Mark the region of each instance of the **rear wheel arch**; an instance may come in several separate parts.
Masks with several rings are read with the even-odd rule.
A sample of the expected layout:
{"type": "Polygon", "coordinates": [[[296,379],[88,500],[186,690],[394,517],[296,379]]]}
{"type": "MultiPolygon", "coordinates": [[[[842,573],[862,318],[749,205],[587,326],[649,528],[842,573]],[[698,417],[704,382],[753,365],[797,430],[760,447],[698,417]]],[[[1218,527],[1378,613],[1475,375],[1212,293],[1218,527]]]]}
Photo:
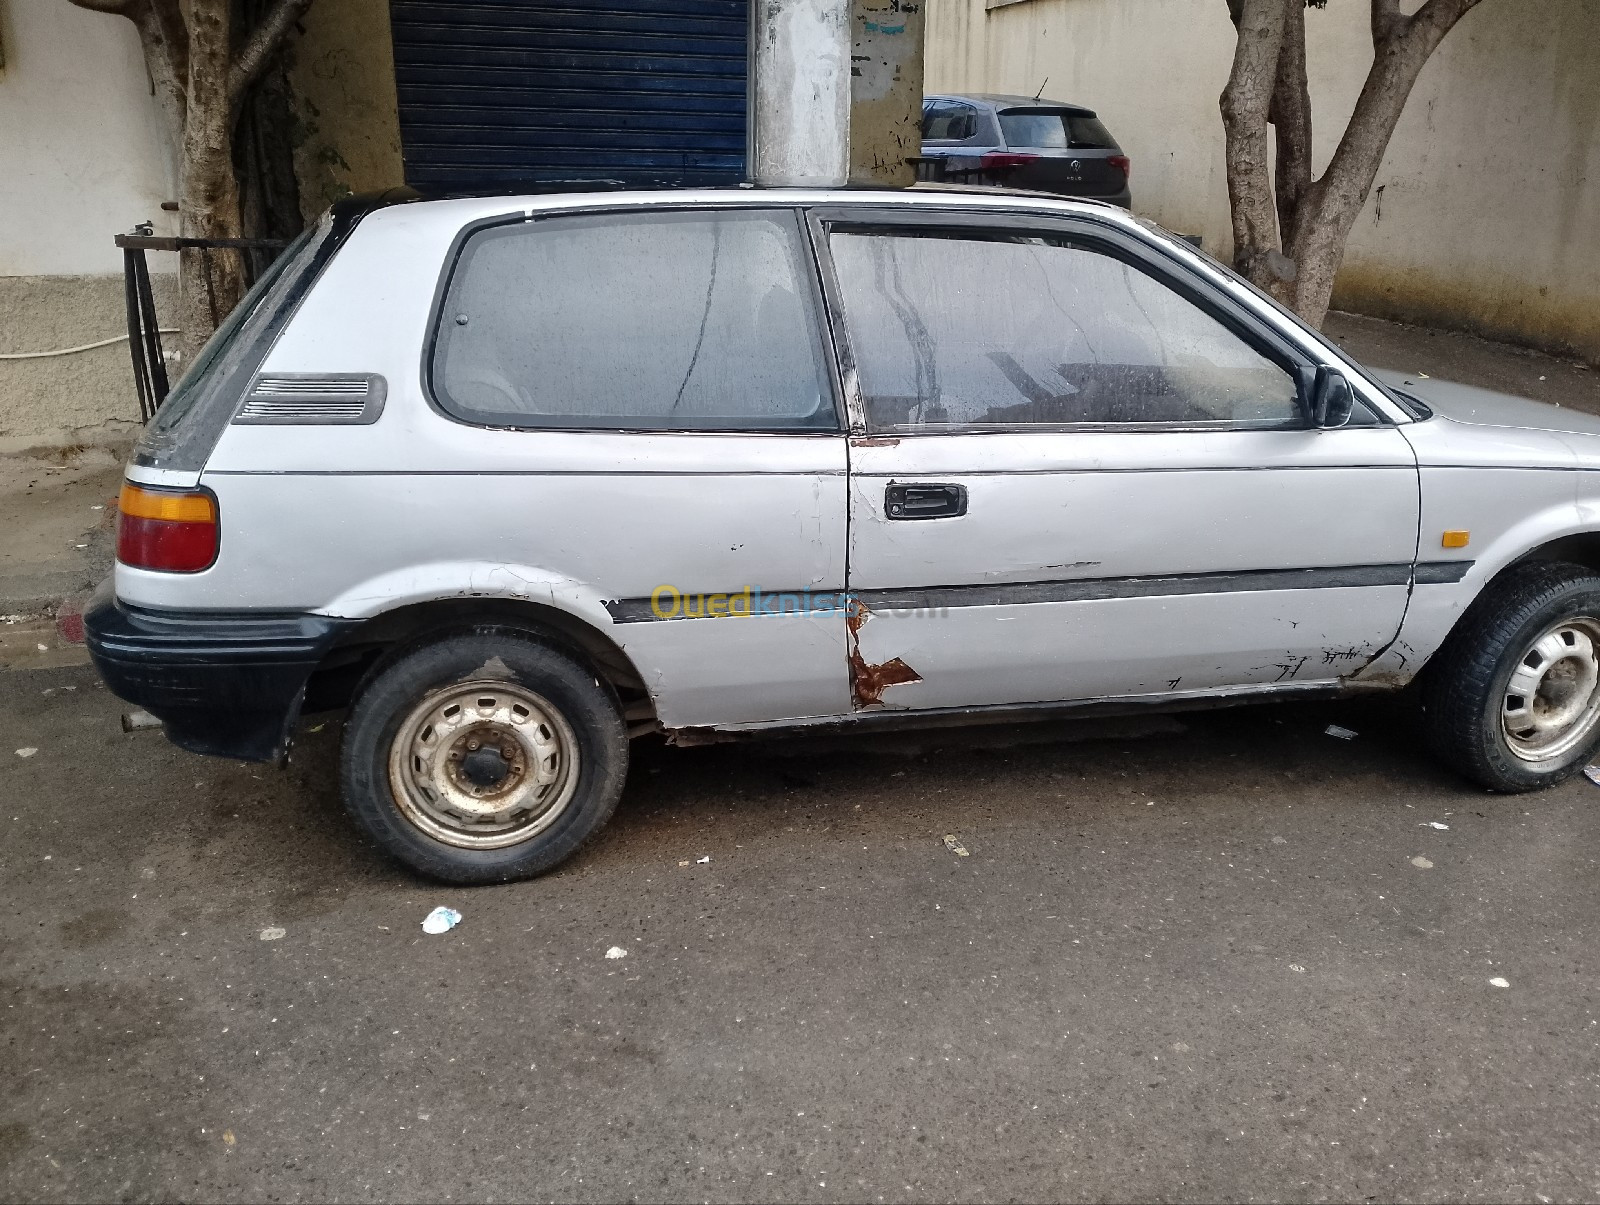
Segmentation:
{"type": "Polygon", "coordinates": [[[416,602],[379,613],[346,632],[324,655],[308,681],[305,711],[347,707],[360,681],[378,660],[400,650],[481,627],[502,627],[541,638],[589,667],[617,695],[631,736],[655,727],[654,702],[633,660],[615,641],[582,619],[556,607],[519,599],[466,597],[416,602]]]}

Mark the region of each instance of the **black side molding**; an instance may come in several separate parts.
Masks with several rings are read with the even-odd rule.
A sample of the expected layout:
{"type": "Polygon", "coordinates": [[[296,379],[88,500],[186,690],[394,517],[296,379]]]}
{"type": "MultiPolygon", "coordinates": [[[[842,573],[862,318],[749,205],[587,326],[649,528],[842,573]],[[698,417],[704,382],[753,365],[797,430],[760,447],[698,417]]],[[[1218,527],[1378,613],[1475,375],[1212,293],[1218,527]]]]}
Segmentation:
{"type": "Polygon", "coordinates": [[[1415,566],[1414,581],[1417,585],[1456,583],[1461,580],[1474,563],[1472,560],[1460,561],[1420,562],[1415,566]]]}

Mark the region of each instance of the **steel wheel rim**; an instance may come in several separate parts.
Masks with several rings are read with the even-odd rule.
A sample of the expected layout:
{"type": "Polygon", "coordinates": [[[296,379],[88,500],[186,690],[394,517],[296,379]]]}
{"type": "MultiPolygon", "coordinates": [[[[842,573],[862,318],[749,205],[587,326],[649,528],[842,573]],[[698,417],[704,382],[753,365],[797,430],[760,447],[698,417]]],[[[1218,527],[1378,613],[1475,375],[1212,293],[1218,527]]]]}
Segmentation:
{"type": "Polygon", "coordinates": [[[1536,765],[1562,760],[1588,740],[1600,715],[1600,622],[1586,616],[1559,620],[1530,644],[1519,659],[1501,698],[1501,729],[1507,747],[1522,761],[1536,765]]]}
{"type": "Polygon", "coordinates": [[[567,809],[575,793],[580,769],[576,735],[563,715],[541,695],[511,682],[486,680],[452,684],[427,693],[405,716],[389,749],[389,778],[394,801],[407,820],[432,838],[463,849],[497,849],[523,842],[552,825],[567,809]]]}

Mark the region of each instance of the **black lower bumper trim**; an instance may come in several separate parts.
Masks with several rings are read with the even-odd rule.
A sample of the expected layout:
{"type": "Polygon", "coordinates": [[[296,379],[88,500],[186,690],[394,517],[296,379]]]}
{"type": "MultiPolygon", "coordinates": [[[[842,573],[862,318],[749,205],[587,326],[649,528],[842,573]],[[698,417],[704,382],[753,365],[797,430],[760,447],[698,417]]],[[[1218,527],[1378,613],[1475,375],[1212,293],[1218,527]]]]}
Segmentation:
{"type": "Polygon", "coordinates": [[[108,581],[98,590],[84,613],[85,639],[95,666],[113,693],[161,718],[169,740],[190,751],[250,760],[271,760],[283,754],[310,674],[339,636],[360,621],[304,613],[210,612],[153,610],[126,605],[115,598],[108,581]]]}

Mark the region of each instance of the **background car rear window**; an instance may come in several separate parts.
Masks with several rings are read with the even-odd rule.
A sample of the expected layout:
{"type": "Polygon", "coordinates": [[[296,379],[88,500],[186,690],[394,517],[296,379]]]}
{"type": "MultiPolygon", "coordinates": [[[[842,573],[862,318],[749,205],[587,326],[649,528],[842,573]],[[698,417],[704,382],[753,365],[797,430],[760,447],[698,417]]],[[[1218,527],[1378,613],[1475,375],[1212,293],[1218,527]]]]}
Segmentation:
{"type": "Polygon", "coordinates": [[[470,422],[516,427],[735,430],[836,428],[837,420],[826,378],[798,219],[789,212],[720,212],[579,215],[487,228],[468,238],[443,299],[431,372],[436,401],[449,413],[470,422]]]}
{"type": "Polygon", "coordinates": [[[1006,145],[1010,148],[1055,149],[1117,149],[1117,144],[1105,126],[1096,118],[1059,111],[1001,111],[998,118],[1006,145]]]}
{"type": "Polygon", "coordinates": [[[869,428],[878,431],[936,431],[1086,424],[1145,424],[1246,427],[1299,426],[1304,422],[1293,377],[1216,319],[1157,279],[1107,253],[1031,236],[971,236],[835,231],[829,241],[869,428]]]}

